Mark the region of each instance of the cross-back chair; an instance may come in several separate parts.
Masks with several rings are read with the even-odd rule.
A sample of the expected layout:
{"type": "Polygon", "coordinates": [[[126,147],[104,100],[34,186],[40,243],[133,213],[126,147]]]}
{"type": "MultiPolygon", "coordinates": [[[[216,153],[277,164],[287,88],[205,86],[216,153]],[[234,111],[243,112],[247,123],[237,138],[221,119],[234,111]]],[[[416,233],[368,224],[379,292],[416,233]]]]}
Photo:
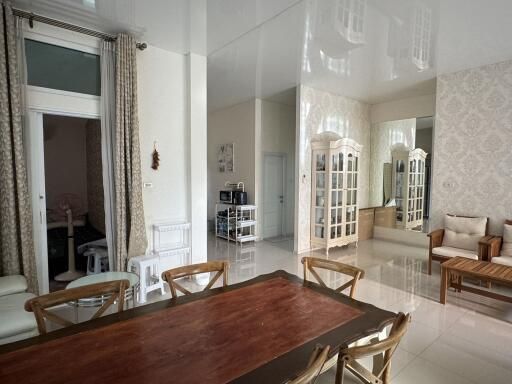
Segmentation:
{"type": "Polygon", "coordinates": [[[390,384],[391,360],[393,355],[397,348],[400,341],[406,332],[410,319],[410,314],[399,313],[393,324],[389,336],[383,340],[374,339],[368,345],[341,348],[338,357],[338,363],[335,384],[343,384],[344,378],[345,368],[355,375],[358,379],[367,384],[390,384]],[[369,371],[356,360],[369,356],[373,356],[373,370],[369,371]]]}
{"type": "Polygon", "coordinates": [[[122,312],[124,308],[125,291],[130,285],[129,280],[118,280],[114,281],[104,282],[74,288],[66,289],[35,297],[25,302],[25,310],[34,313],[40,334],[46,334],[47,332],[45,319],[66,327],[74,324],[73,322],[63,318],[53,312],[49,312],[47,309],[63,304],[77,301],[81,299],[104,296],[109,296],[107,300],[102,305],[91,318],[91,320],[100,317],[117,299],[117,312],[122,312]]]}
{"type": "Polygon", "coordinates": [[[319,275],[315,269],[325,269],[353,277],[351,280],[334,289],[336,292],[340,293],[349,287],[350,287],[350,297],[354,298],[357,282],[364,277],[364,270],[353,266],[330,260],[313,257],[303,257],[301,261],[303,265],[304,275],[304,281],[306,281],[308,273],[312,274],[321,286],[329,288],[327,285],[319,275]]]}
{"type": "Polygon", "coordinates": [[[317,377],[319,376],[326,361],[330,350],[330,346],[321,347],[317,346],[314,350],[311,356],[306,370],[302,372],[299,376],[292,380],[287,382],[286,384],[307,384],[314,383],[317,377]]]}
{"type": "Polygon", "coordinates": [[[229,263],[226,261],[212,261],[203,263],[189,265],[168,270],[162,273],[162,277],[169,285],[173,299],[177,297],[177,291],[179,291],[186,295],[193,293],[174,280],[176,280],[181,278],[203,273],[217,272],[202,291],[211,289],[220,276],[223,276],[223,286],[228,286],[228,273],[229,263]]]}

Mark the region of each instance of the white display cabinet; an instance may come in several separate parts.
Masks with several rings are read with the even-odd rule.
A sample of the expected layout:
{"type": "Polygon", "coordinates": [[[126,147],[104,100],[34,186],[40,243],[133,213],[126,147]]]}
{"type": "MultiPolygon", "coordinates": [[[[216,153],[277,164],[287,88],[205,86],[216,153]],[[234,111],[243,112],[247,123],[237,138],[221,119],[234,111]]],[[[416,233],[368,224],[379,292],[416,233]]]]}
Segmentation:
{"type": "Polygon", "coordinates": [[[325,248],[328,254],[329,248],[350,244],[358,241],[358,203],[360,155],[362,146],[351,139],[344,138],[339,140],[329,141],[320,141],[312,142],[312,189],[311,212],[311,244],[313,248],[325,248]]]}
{"type": "Polygon", "coordinates": [[[403,150],[396,150],[392,151],[393,166],[392,191],[392,195],[396,203],[396,227],[403,229],[421,229],[423,225],[423,213],[425,190],[425,162],[427,153],[421,149],[418,148],[411,151],[403,150]]]}

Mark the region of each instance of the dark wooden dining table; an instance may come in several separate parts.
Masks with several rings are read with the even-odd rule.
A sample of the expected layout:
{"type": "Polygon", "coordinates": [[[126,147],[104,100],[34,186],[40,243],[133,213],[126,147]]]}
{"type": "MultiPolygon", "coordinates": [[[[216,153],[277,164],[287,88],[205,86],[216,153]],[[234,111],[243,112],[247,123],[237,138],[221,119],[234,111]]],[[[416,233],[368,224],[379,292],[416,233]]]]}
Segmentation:
{"type": "Polygon", "coordinates": [[[332,345],[334,355],[341,346],[381,330],[397,315],[366,303],[360,302],[310,282],[303,283],[301,279],[284,271],[277,271],[241,283],[150,304],[103,317],[12,344],[0,346],[0,383],[140,383],[144,382],[163,383],[283,383],[305,368],[316,344],[332,345]]]}

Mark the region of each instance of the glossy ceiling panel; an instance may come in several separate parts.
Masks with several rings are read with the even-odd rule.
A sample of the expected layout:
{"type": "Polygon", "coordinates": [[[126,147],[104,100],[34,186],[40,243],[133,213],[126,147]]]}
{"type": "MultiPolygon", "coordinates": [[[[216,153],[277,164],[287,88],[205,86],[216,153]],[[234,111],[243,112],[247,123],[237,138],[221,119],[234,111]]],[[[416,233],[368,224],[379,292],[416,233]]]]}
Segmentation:
{"type": "Polygon", "coordinates": [[[208,24],[208,55],[229,44],[249,31],[255,28],[286,11],[295,4],[299,3],[303,0],[208,0],[207,6],[208,10],[207,20],[208,24]]]}
{"type": "Polygon", "coordinates": [[[195,52],[208,55],[208,81],[209,109],[215,109],[256,97],[267,97],[290,89],[301,83],[370,103],[374,103],[434,93],[436,75],[505,60],[512,59],[512,1],[506,0],[185,0],[14,0],[17,6],[66,21],[113,33],[127,31],[151,45],[179,53],[195,52]],[[198,5],[206,9],[204,18],[194,19],[198,5]],[[193,43],[202,36],[206,43],[193,43]]]}
{"type": "Polygon", "coordinates": [[[128,32],[140,40],[164,49],[180,53],[185,53],[189,52],[190,31],[189,0],[55,0],[15,0],[14,4],[19,8],[75,24],[109,33],[128,32]]]}
{"type": "MultiPolygon", "coordinates": [[[[301,83],[370,103],[374,103],[435,93],[435,78],[439,74],[505,60],[512,59],[512,41],[508,38],[512,32],[512,2],[504,0],[368,0],[304,0],[291,6],[251,31],[212,53],[209,57],[209,108],[214,109],[254,97],[267,97],[301,83]],[[222,70],[226,70],[223,76],[217,76],[222,70]]],[[[224,24],[230,25],[227,17],[224,24]]]]}

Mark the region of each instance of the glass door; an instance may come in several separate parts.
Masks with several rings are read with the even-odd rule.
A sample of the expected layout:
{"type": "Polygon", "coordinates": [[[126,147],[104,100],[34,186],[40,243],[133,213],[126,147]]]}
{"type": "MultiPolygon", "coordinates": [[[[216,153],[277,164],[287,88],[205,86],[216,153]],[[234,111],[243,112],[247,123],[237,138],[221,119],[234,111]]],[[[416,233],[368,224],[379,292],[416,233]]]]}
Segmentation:
{"type": "Polygon", "coordinates": [[[346,199],[345,222],[345,235],[348,236],[355,235],[357,226],[357,213],[358,173],[359,163],[358,156],[351,153],[347,154],[346,177],[346,199]]]}
{"type": "Polygon", "coordinates": [[[331,172],[330,191],[331,195],[330,218],[330,239],[333,240],[342,237],[343,216],[345,203],[343,191],[344,187],[344,153],[334,150],[331,153],[331,172]]]}
{"type": "Polygon", "coordinates": [[[326,195],[327,187],[327,165],[326,163],[327,159],[325,151],[314,151],[313,156],[313,202],[313,213],[314,225],[313,234],[316,239],[325,239],[325,228],[327,216],[326,214],[327,200],[327,193],[326,195]]]}

